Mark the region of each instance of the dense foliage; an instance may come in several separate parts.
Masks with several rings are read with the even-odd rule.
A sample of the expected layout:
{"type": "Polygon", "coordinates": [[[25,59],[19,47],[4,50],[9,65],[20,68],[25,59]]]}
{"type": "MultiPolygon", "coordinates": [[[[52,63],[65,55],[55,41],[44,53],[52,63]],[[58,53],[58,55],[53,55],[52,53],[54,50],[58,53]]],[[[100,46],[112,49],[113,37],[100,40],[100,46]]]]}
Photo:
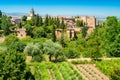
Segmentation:
{"type": "Polygon", "coordinates": [[[18,53],[16,51],[12,50],[13,51],[6,52],[8,53],[0,52],[0,77],[4,80],[20,80],[24,78],[25,70],[26,69],[25,56],[24,54],[18,53]]]}
{"type": "Polygon", "coordinates": [[[112,79],[110,80],[119,80],[120,78],[120,61],[118,60],[109,60],[111,61],[107,60],[109,61],[96,62],[96,66],[103,72],[108,76],[112,79]]]}

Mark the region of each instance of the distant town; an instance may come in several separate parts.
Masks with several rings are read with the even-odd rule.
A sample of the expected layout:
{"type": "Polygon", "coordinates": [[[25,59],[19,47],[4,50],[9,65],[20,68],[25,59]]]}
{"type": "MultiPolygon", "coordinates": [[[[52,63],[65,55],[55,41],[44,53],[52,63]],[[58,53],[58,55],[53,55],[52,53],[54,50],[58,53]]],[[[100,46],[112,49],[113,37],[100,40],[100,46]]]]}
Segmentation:
{"type": "MultiPolygon", "coordinates": [[[[84,23],[86,27],[87,25],[87,33],[88,35],[94,30],[96,26],[101,25],[103,24],[99,23],[100,22],[96,20],[95,16],[75,16],[77,17],[69,16],[55,16],[51,18],[59,18],[60,22],[62,22],[62,17],[64,20],[64,22],[67,27],[67,29],[66,33],[68,36],[69,38],[71,34],[72,36],[70,37],[75,37],[76,35],[77,37],[76,32],[81,32],[82,31],[82,27],[84,23]],[[78,21],[82,21],[82,24],[77,26],[76,23],[78,21]]],[[[23,38],[26,37],[26,29],[24,28],[20,28],[16,30],[17,34],[17,35],[19,38],[23,38]]],[[[11,15],[11,21],[13,25],[19,25],[20,24],[22,20],[22,16],[16,17],[12,17],[11,15]]],[[[28,14],[27,16],[27,20],[30,20],[36,16],[38,14],[35,14],[35,12],[33,8],[30,10],[29,16],[28,14]]],[[[56,29],[56,31],[55,31],[57,39],[59,39],[61,36],[62,29],[56,29]]],[[[4,37],[2,38],[1,36],[0,41],[1,42],[5,41],[4,40],[4,37]]],[[[43,23],[45,21],[45,17],[42,17],[43,23]]],[[[101,21],[103,21],[102,19],[101,21]]]]}

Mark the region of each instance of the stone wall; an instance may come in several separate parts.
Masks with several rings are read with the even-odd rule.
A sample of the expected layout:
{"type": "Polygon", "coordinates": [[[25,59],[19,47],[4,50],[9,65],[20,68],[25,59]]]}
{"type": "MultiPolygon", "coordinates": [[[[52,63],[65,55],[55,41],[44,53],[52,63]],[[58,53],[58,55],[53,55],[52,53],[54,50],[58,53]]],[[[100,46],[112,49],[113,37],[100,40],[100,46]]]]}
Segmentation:
{"type": "Polygon", "coordinates": [[[0,37],[0,43],[4,42],[5,38],[6,37],[0,37]]]}
{"type": "Polygon", "coordinates": [[[17,30],[17,37],[21,39],[21,38],[25,38],[26,36],[26,29],[25,28],[21,28],[17,30]]]}

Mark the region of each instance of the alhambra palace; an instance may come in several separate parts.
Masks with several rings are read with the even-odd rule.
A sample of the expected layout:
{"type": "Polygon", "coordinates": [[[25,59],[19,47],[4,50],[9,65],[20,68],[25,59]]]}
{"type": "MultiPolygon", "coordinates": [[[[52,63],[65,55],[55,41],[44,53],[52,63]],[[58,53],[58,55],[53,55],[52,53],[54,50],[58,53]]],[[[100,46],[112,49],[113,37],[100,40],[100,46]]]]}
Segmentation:
{"type": "MultiPolygon", "coordinates": [[[[97,22],[95,17],[93,16],[88,17],[86,16],[82,16],[79,18],[77,18],[66,16],[67,17],[59,16],[58,17],[61,22],[63,17],[64,21],[64,22],[67,26],[67,28],[66,33],[68,37],[73,37],[73,39],[76,35],[77,37],[76,32],[81,32],[82,31],[82,27],[78,26],[77,27],[75,22],[78,20],[84,21],[82,22],[85,23],[87,27],[87,35],[89,35],[95,28],[97,24],[98,26],[98,22],[97,22]]],[[[21,38],[25,38],[26,36],[26,29],[24,28],[19,28],[21,29],[16,29],[11,32],[18,34],[17,35],[17,37],[21,39],[21,38]]],[[[22,20],[22,18],[14,17],[13,18],[12,16],[11,21],[13,25],[18,25],[22,20]]],[[[32,9],[31,8],[30,13],[27,17],[27,21],[28,20],[32,19],[35,15],[34,9],[32,9]]],[[[56,29],[55,34],[56,32],[56,37],[57,39],[61,38],[62,30],[63,29],[56,29]]],[[[5,37],[0,37],[0,43],[4,41],[5,39],[5,37]]],[[[46,18],[43,18],[43,22],[45,19],[46,18]]]]}

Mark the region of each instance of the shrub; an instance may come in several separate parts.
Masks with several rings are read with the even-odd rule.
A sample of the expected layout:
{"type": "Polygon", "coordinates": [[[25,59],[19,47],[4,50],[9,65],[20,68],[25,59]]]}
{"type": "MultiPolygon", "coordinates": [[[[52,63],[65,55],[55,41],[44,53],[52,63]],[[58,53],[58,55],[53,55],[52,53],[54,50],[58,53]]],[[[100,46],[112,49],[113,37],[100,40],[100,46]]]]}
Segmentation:
{"type": "Polygon", "coordinates": [[[71,49],[67,51],[69,52],[66,53],[66,57],[69,58],[76,58],[80,56],[80,54],[76,51],[71,49]]]}
{"type": "Polygon", "coordinates": [[[44,60],[43,56],[41,55],[35,55],[37,56],[33,56],[32,61],[35,61],[40,62],[44,60]]]}
{"type": "Polygon", "coordinates": [[[22,80],[24,76],[26,67],[25,59],[25,55],[20,53],[15,52],[17,51],[12,50],[10,51],[9,51],[6,53],[0,53],[0,57],[1,55],[0,60],[0,77],[4,78],[1,80],[22,80]]]}
{"type": "Polygon", "coordinates": [[[26,44],[20,41],[16,42],[10,45],[9,48],[11,51],[13,49],[19,52],[23,52],[24,48],[25,48],[26,44]]]}
{"type": "Polygon", "coordinates": [[[13,34],[11,34],[9,35],[5,38],[5,43],[7,46],[13,44],[15,42],[19,41],[19,39],[17,38],[18,37],[13,34]]]}
{"type": "Polygon", "coordinates": [[[115,66],[114,69],[114,71],[111,75],[112,80],[120,80],[120,67],[115,66]]]}

